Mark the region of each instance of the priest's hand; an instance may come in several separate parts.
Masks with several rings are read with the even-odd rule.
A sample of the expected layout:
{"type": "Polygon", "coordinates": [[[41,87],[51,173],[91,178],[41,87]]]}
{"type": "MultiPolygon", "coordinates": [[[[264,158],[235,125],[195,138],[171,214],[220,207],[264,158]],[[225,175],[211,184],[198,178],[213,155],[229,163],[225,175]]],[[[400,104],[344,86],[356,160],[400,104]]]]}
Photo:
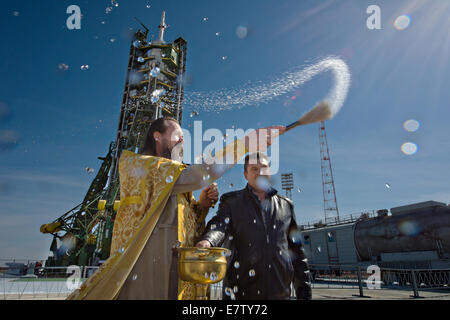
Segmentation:
{"type": "Polygon", "coordinates": [[[219,193],[218,194],[217,184],[211,184],[211,185],[202,190],[201,195],[200,193],[199,203],[201,208],[206,210],[210,208],[212,206],[218,201],[218,197],[219,193]]]}
{"type": "Polygon", "coordinates": [[[211,243],[207,240],[201,240],[203,241],[199,241],[196,245],[196,247],[203,248],[209,248],[211,247],[211,243]]]}

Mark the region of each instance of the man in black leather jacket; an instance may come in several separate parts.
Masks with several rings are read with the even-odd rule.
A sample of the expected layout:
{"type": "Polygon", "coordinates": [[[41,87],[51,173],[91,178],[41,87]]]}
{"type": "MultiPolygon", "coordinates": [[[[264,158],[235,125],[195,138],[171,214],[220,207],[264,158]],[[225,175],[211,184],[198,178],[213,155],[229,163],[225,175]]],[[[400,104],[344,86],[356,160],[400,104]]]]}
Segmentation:
{"type": "Polygon", "coordinates": [[[227,274],[224,280],[224,289],[225,297],[245,300],[256,299],[289,299],[291,295],[291,282],[293,282],[297,299],[311,300],[311,290],[308,280],[308,267],[302,244],[303,238],[296,224],[292,201],[278,194],[269,184],[270,175],[267,155],[260,153],[256,153],[245,158],[244,174],[248,182],[246,188],[222,195],[217,213],[209,222],[203,235],[197,245],[199,247],[217,247],[221,246],[229,248],[232,253],[228,260],[227,274]],[[258,161],[249,161],[252,156],[258,161]]]}

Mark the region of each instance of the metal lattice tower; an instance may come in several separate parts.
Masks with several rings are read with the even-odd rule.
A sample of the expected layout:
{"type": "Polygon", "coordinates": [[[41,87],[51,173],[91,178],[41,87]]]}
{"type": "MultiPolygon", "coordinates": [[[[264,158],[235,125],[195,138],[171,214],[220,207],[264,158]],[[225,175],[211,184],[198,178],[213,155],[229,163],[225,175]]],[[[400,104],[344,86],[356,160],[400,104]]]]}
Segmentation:
{"type": "Polygon", "coordinates": [[[281,174],[282,188],[286,193],[286,197],[290,199],[292,199],[293,180],[293,175],[292,173],[289,173],[285,174],[281,174]]]}
{"type": "Polygon", "coordinates": [[[325,223],[328,223],[330,221],[335,221],[339,222],[339,213],[338,209],[333,176],[331,162],[325,129],[325,123],[322,121],[319,125],[320,156],[321,160],[322,181],[323,187],[324,210],[325,216],[325,223]]]}
{"type": "Polygon", "coordinates": [[[103,161],[102,166],[90,187],[86,196],[82,203],[51,223],[41,226],[41,232],[50,234],[54,236],[50,251],[58,252],[56,239],[75,238],[76,247],[56,257],[49,257],[50,265],[90,265],[95,257],[106,260],[109,256],[114,220],[120,195],[119,188],[118,165],[120,156],[123,150],[127,150],[139,153],[142,149],[145,142],[146,134],[151,123],[161,116],[168,116],[176,118],[181,126],[184,91],[184,78],[186,66],[186,58],[187,42],[181,37],[170,43],[164,42],[164,33],[167,26],[165,22],[165,13],[163,11],[159,28],[158,39],[154,41],[148,40],[149,29],[142,24],[144,31],[139,30],[135,33],[131,44],[128,61],[126,77],[115,142],[111,143],[108,155],[104,158],[98,158],[103,161]],[[57,232],[66,232],[61,237],[57,232]]]}

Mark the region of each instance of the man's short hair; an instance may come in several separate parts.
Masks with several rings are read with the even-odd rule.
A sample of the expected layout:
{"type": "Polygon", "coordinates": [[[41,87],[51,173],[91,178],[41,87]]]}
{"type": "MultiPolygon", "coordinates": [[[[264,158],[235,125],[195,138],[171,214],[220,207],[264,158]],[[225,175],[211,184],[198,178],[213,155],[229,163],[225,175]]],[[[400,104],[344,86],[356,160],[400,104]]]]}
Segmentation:
{"type": "Polygon", "coordinates": [[[256,164],[261,161],[259,160],[261,159],[266,160],[268,164],[269,163],[269,159],[267,155],[265,153],[261,152],[253,152],[255,153],[248,154],[245,158],[244,167],[244,171],[247,172],[247,168],[249,164],[256,164]]]}
{"type": "Polygon", "coordinates": [[[156,155],[156,142],[154,138],[154,132],[159,132],[163,135],[167,130],[168,128],[167,121],[173,121],[177,123],[178,124],[177,120],[171,117],[163,117],[157,119],[152,122],[147,132],[146,139],[143,150],[143,154],[152,155],[156,155]]]}

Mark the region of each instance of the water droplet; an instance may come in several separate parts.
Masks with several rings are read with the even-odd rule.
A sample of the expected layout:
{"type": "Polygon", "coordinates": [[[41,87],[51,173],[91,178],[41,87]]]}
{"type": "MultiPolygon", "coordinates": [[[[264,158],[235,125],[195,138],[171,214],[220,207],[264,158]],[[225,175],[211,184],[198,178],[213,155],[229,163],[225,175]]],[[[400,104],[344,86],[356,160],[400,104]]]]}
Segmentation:
{"type": "Polygon", "coordinates": [[[234,268],[238,269],[240,266],[239,262],[237,261],[235,261],[234,266],[234,268]]]}
{"type": "Polygon", "coordinates": [[[133,46],[136,48],[139,48],[141,44],[141,41],[140,40],[136,40],[133,42],[133,46]]]}
{"type": "Polygon", "coordinates": [[[148,4],[147,3],[146,8],[150,8],[151,6],[152,5],[148,4]]]}
{"type": "Polygon", "coordinates": [[[420,124],[417,120],[411,119],[406,121],[405,121],[403,125],[404,129],[409,132],[414,132],[418,130],[420,126],[420,124]]]}
{"type": "Polygon", "coordinates": [[[216,225],[214,224],[211,225],[211,230],[212,230],[216,229],[216,225]]]}
{"type": "Polygon", "coordinates": [[[403,30],[407,28],[410,24],[411,20],[411,17],[405,14],[403,14],[396,18],[396,19],[394,22],[394,27],[398,30],[403,30]]]}
{"type": "Polygon", "coordinates": [[[210,179],[210,175],[206,174],[208,175],[204,175],[203,178],[203,180],[206,181],[210,179]]]}
{"type": "Polygon", "coordinates": [[[132,276],[134,277],[131,279],[136,280],[137,279],[137,275],[136,274],[132,276]]]}
{"type": "Polygon", "coordinates": [[[279,255],[282,255],[282,250],[280,250],[279,253],[279,255]]]}
{"type": "Polygon", "coordinates": [[[260,295],[260,290],[257,290],[257,295],[260,295]]]}
{"type": "Polygon", "coordinates": [[[238,26],[236,29],[236,36],[237,34],[238,38],[243,39],[247,37],[248,32],[247,27],[243,26],[238,26]]]}
{"type": "Polygon", "coordinates": [[[276,225],[273,225],[273,229],[276,229],[276,225]]]}
{"type": "Polygon", "coordinates": [[[219,36],[220,34],[220,32],[216,32],[216,36],[219,36]]]}
{"type": "Polygon", "coordinates": [[[204,274],[205,279],[209,279],[209,274],[207,273],[204,274]]]}
{"type": "Polygon", "coordinates": [[[140,63],[144,63],[145,62],[145,58],[144,58],[140,56],[140,57],[137,58],[137,61],[140,63]]]}
{"type": "Polygon", "coordinates": [[[302,192],[302,191],[299,187],[298,190],[299,193],[302,192]]]}
{"type": "Polygon", "coordinates": [[[401,148],[402,152],[407,155],[412,155],[416,153],[418,149],[418,147],[415,143],[409,142],[405,143],[401,146],[401,148]]]}
{"type": "Polygon", "coordinates": [[[238,286],[234,286],[233,288],[233,292],[236,293],[238,292],[238,286]]]}
{"type": "Polygon", "coordinates": [[[253,222],[254,222],[255,225],[256,223],[256,219],[255,218],[253,222]]]}
{"type": "Polygon", "coordinates": [[[114,43],[116,41],[114,40],[116,39],[112,38],[111,37],[110,42],[114,43]]]}
{"type": "Polygon", "coordinates": [[[13,14],[13,15],[17,17],[17,15],[18,17],[20,13],[18,11],[14,11],[13,14]]]}
{"type": "Polygon", "coordinates": [[[268,265],[269,269],[271,269],[271,264],[268,265]]]}
{"type": "Polygon", "coordinates": [[[319,245],[317,248],[318,253],[319,252],[321,252],[321,247],[319,245]]]}
{"type": "Polygon", "coordinates": [[[58,67],[58,69],[65,71],[67,71],[69,68],[70,67],[66,64],[59,64],[58,67]]]}
{"type": "Polygon", "coordinates": [[[233,292],[231,288],[227,287],[225,289],[225,293],[227,296],[231,296],[231,295],[233,292]]]}
{"type": "Polygon", "coordinates": [[[254,277],[255,275],[255,271],[256,270],[253,269],[249,270],[249,275],[250,277],[254,277]]]}
{"type": "Polygon", "coordinates": [[[88,167],[85,169],[88,174],[90,174],[94,172],[95,170],[92,168],[88,167]]]}
{"type": "Polygon", "coordinates": [[[172,183],[173,181],[173,177],[172,176],[168,176],[166,179],[167,184],[168,183],[172,183]]]}
{"type": "Polygon", "coordinates": [[[215,281],[219,278],[218,277],[216,272],[212,272],[210,275],[210,276],[211,281],[215,281]]]}
{"type": "Polygon", "coordinates": [[[209,20],[208,19],[207,17],[203,17],[203,21],[205,22],[209,20]]]}
{"type": "Polygon", "coordinates": [[[88,70],[89,69],[89,65],[82,65],[80,69],[84,71],[84,70],[88,70]]]}
{"type": "Polygon", "coordinates": [[[233,236],[229,236],[229,239],[230,241],[233,240],[234,237],[233,236]]]}
{"type": "Polygon", "coordinates": [[[124,251],[124,247],[121,247],[118,251],[119,253],[123,253],[124,251]]]}
{"type": "Polygon", "coordinates": [[[227,56],[222,56],[222,60],[226,60],[227,58],[227,56]]]}
{"type": "Polygon", "coordinates": [[[156,77],[160,75],[160,69],[159,67],[155,67],[150,71],[150,75],[153,77],[156,77]]]}
{"type": "Polygon", "coordinates": [[[386,188],[390,189],[390,184],[387,183],[385,184],[386,188]]]}
{"type": "Polygon", "coordinates": [[[228,217],[226,218],[225,219],[225,223],[228,224],[230,219],[228,217]]]}

